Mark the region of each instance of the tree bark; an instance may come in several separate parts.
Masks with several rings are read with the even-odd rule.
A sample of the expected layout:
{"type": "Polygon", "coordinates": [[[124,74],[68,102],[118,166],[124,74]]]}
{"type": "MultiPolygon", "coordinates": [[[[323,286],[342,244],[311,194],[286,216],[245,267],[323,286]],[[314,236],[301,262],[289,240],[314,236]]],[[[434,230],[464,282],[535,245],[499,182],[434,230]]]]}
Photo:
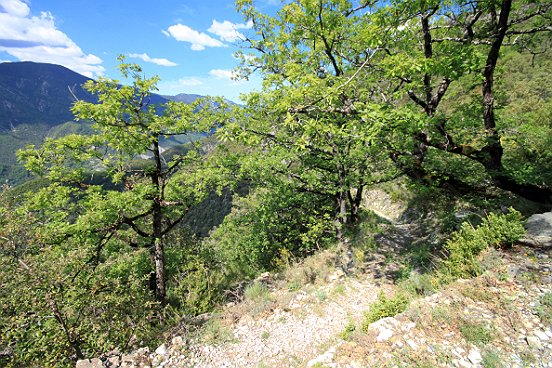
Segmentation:
{"type": "Polygon", "coordinates": [[[336,194],[336,217],[335,221],[336,235],[338,241],[341,242],[345,240],[345,227],[347,223],[347,196],[345,192],[341,191],[336,194]]]}
{"type": "Polygon", "coordinates": [[[163,189],[161,183],[163,166],[162,166],[160,149],[158,140],[156,139],[153,144],[153,149],[155,165],[155,169],[152,175],[152,183],[156,190],[156,197],[153,202],[152,207],[152,215],[153,219],[152,224],[152,237],[153,259],[155,267],[155,293],[156,299],[164,305],[166,303],[165,270],[165,266],[163,236],[163,216],[161,203],[163,200],[163,189]]]}
{"type": "Polygon", "coordinates": [[[352,195],[351,191],[347,192],[350,206],[350,212],[349,216],[350,218],[350,222],[353,224],[358,222],[359,216],[360,204],[362,200],[362,196],[364,187],[363,185],[359,185],[354,196],[352,195]]]}
{"type": "Polygon", "coordinates": [[[503,151],[499,134],[496,128],[496,124],[494,110],[494,92],[493,88],[494,82],[494,74],[505,35],[508,28],[508,21],[511,9],[512,0],[503,0],[501,6],[499,18],[495,28],[494,36],[487,57],[485,67],[483,71],[484,80],[482,86],[483,108],[483,115],[484,125],[487,135],[487,143],[481,153],[480,161],[491,174],[495,173],[499,173],[503,171],[502,161],[503,151]]]}

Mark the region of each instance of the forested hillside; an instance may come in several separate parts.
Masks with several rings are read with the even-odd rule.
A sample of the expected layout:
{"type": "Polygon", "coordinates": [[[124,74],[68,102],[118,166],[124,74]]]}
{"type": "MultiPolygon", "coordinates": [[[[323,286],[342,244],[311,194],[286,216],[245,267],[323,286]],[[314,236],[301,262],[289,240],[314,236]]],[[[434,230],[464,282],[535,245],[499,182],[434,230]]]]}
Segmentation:
{"type": "Polygon", "coordinates": [[[437,291],[459,279],[481,275],[486,269],[478,257],[490,248],[498,250],[519,245],[525,216],[549,210],[552,203],[552,3],[547,0],[402,1],[296,0],[282,4],[277,14],[266,14],[252,0],[237,0],[236,9],[253,24],[236,57],[242,61],[236,73],[244,78],[259,74],[263,79],[262,89],[243,96],[243,106],[215,97],[153,100],[159,78],[145,76],[140,66],[119,58],[121,78],[129,84],[105,78],[85,81],[82,89],[93,98],[76,100],[70,109],[76,124],[17,152],[18,160],[42,182],[34,187],[4,187],[0,197],[0,366],[72,366],[78,360],[159,344],[166,333],[243,296],[244,286],[264,272],[290,273],[304,258],[330,253],[323,265],[301,268],[301,282],[286,285],[290,292],[313,282],[328,263],[343,274],[362,278],[363,272],[390,273],[392,281],[410,280],[410,286],[392,298],[382,293],[361,324],[367,332],[369,322],[404,311],[411,298],[437,291]],[[382,198],[407,207],[393,220],[373,205],[382,198]],[[373,263],[373,256],[400,254],[406,265],[386,270],[387,262],[373,263]],[[408,249],[407,254],[389,245],[398,243],[408,249]],[[190,223],[202,237],[192,236],[190,223]],[[396,222],[404,228],[388,226],[396,222]]]}

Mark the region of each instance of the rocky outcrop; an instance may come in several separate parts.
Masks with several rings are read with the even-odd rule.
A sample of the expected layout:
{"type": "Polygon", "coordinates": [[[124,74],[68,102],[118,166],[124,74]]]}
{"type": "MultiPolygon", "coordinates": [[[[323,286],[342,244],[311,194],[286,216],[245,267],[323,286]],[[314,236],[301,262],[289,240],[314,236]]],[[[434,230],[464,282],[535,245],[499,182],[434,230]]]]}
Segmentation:
{"type": "Polygon", "coordinates": [[[533,215],[528,218],[526,226],[527,233],[521,240],[524,244],[535,247],[552,247],[552,212],[545,212],[547,213],[537,214],[533,215]]]}
{"type": "Polygon", "coordinates": [[[532,251],[522,247],[516,247],[509,252],[495,255],[502,258],[501,265],[484,275],[474,279],[458,281],[439,293],[414,301],[405,312],[394,317],[388,317],[370,324],[365,333],[358,334],[349,341],[332,346],[324,353],[311,360],[307,365],[340,368],[394,366],[420,366],[470,368],[489,367],[552,367],[552,295],[550,274],[552,263],[546,250],[532,251]]]}

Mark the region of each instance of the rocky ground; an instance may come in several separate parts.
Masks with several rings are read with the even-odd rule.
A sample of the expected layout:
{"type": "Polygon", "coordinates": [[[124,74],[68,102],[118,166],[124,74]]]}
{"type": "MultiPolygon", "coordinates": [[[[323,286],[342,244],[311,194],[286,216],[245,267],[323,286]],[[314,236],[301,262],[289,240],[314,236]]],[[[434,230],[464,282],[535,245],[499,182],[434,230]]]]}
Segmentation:
{"type": "Polygon", "coordinates": [[[329,367],[533,367],[552,367],[552,297],[550,272],[552,268],[549,251],[535,251],[526,248],[518,247],[507,252],[492,254],[491,258],[499,257],[500,264],[482,276],[471,280],[460,280],[442,291],[427,297],[414,301],[407,310],[394,318],[390,317],[377,321],[369,326],[366,333],[355,334],[349,341],[338,343],[325,353],[311,361],[310,366],[329,367]]]}
{"type": "Polygon", "coordinates": [[[381,292],[391,296],[398,288],[397,275],[401,273],[401,246],[426,236],[421,226],[395,224],[383,229],[377,248],[363,259],[363,266],[351,277],[334,268],[328,268],[322,254],[318,262],[297,266],[294,272],[313,282],[302,282],[298,288],[288,277],[287,285],[267,274],[258,281],[267,287],[240,303],[227,305],[219,315],[211,316],[200,332],[175,336],[170,343],[161,345],[154,351],[144,348],[127,355],[78,362],[77,368],[104,367],[382,367],[552,367],[552,252],[549,246],[530,247],[519,245],[507,250],[486,252],[481,261],[488,270],[482,276],[468,280],[459,280],[438,292],[412,300],[406,311],[394,317],[388,317],[361,328],[364,314],[381,292]]]}
{"type": "Polygon", "coordinates": [[[360,328],[363,314],[381,291],[392,292],[394,288],[388,281],[371,278],[348,278],[337,272],[331,275],[324,285],[307,287],[299,291],[277,290],[270,293],[270,302],[260,310],[236,310],[244,305],[228,307],[211,327],[218,331],[208,343],[200,337],[186,340],[185,336],[175,336],[170,344],[163,345],[154,351],[143,349],[125,356],[79,363],[78,368],[94,366],[147,367],[400,367],[552,367],[552,293],[551,286],[552,254],[548,251],[517,247],[505,252],[493,252],[487,261],[496,263],[491,271],[480,277],[470,280],[460,280],[442,291],[414,301],[407,310],[394,318],[388,317],[370,325],[365,333],[360,328]],[[343,333],[347,326],[355,326],[355,330],[348,336],[343,333]]]}

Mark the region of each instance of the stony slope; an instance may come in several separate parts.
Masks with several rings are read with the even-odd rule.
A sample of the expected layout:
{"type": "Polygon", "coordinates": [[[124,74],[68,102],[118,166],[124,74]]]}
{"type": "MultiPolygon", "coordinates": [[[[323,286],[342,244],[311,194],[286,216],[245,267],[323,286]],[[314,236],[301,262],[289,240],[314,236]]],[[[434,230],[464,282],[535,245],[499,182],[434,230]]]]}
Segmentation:
{"type": "MultiPolygon", "coordinates": [[[[296,291],[278,288],[265,297],[252,303],[247,301],[226,307],[222,313],[209,321],[202,335],[181,335],[174,338],[170,344],[160,346],[155,352],[143,349],[127,356],[111,358],[112,366],[133,367],[400,367],[552,367],[552,300],[551,285],[552,255],[550,250],[536,250],[519,246],[507,251],[491,252],[483,259],[492,270],[480,277],[469,280],[460,280],[438,293],[415,300],[405,312],[393,318],[387,318],[370,325],[366,333],[360,329],[363,314],[381,291],[392,293],[395,287],[389,279],[375,275],[369,271],[355,277],[346,277],[338,271],[329,272],[325,278],[296,291]],[[342,334],[346,327],[354,325],[356,330],[350,334],[342,334]]],[[[79,367],[90,367],[93,362],[79,362],[79,367]]],[[[270,278],[265,276],[264,283],[274,285],[270,278]]],[[[94,366],[103,366],[97,359],[94,366]]]]}

